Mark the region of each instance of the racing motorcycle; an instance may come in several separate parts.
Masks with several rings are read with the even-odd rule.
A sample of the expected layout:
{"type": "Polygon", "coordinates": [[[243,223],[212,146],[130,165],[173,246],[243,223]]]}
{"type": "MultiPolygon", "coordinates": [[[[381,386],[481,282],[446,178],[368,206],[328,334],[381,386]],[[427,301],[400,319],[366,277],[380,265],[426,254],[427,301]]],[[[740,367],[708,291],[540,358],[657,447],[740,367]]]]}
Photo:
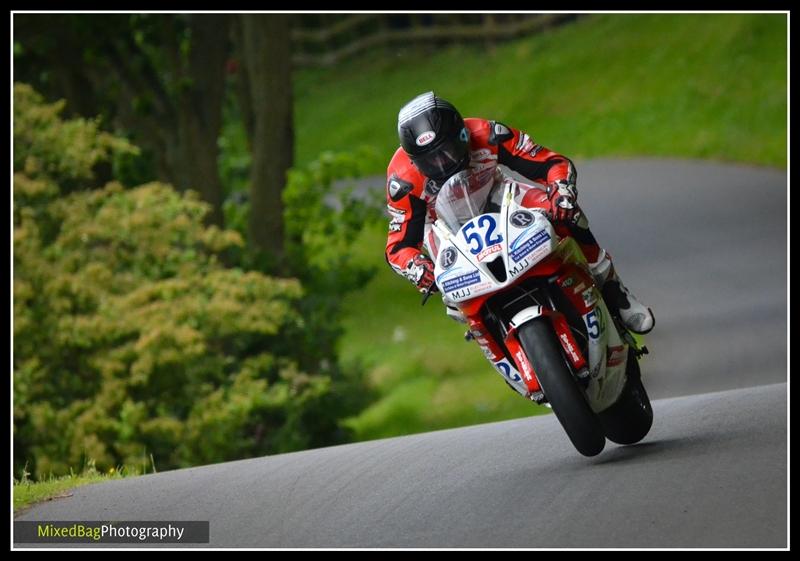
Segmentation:
{"type": "Polygon", "coordinates": [[[538,404],[550,406],[576,449],[585,456],[595,456],[603,450],[607,438],[617,444],[633,444],[643,439],[651,428],[654,414],[641,378],[638,359],[647,352],[607,307],[577,243],[570,236],[559,237],[547,214],[549,207],[546,195],[539,186],[525,184],[503,174],[484,185],[478,185],[468,170],[451,177],[438,192],[435,208],[436,217],[425,244],[435,261],[436,284],[447,304],[458,308],[468,324],[467,338],[475,340],[493,365],[511,387],[538,404]]]}

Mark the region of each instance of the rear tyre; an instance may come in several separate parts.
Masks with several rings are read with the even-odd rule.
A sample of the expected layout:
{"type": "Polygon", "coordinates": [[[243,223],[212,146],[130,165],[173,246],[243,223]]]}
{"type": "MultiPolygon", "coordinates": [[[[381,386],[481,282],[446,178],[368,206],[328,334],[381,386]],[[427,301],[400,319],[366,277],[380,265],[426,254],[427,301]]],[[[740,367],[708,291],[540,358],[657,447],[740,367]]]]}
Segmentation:
{"type": "Polygon", "coordinates": [[[605,437],[598,419],[590,407],[583,392],[568,367],[549,321],[541,318],[524,324],[517,333],[522,347],[533,367],[540,385],[556,416],[577,450],[585,456],[595,456],[603,450],[605,443],[605,437]]]}
{"type": "Polygon", "coordinates": [[[608,439],[618,444],[628,445],[641,441],[648,433],[653,423],[653,413],[650,401],[642,382],[637,359],[632,349],[629,349],[627,372],[627,382],[617,402],[607,409],[598,414],[604,432],[608,439]]]}

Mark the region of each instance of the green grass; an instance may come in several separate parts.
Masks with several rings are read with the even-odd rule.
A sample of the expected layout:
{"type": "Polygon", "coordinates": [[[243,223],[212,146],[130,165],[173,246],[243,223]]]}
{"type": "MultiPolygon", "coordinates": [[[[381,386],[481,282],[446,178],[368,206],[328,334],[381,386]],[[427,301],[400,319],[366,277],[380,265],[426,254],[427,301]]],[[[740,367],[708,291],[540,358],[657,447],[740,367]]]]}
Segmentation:
{"type": "MultiPolygon", "coordinates": [[[[300,71],[295,79],[297,160],[304,165],[326,150],[345,150],[358,145],[373,145],[390,157],[397,146],[395,119],[399,107],[416,94],[431,89],[455,103],[464,114],[500,120],[529,132],[537,141],[575,159],[605,156],[652,156],[712,159],[786,167],[787,148],[787,88],[786,15],[760,14],[614,14],[586,16],[574,23],[535,36],[499,45],[492,53],[477,47],[456,46],[435,52],[421,49],[374,52],[332,69],[300,71]]],[[[367,227],[354,249],[359,259],[380,271],[369,284],[346,300],[347,321],[340,349],[344,364],[365,366],[380,399],[360,415],[346,422],[361,440],[519,417],[548,412],[513,393],[485,360],[476,344],[463,342],[464,327],[445,316],[440,299],[433,297],[424,308],[410,284],[390,270],[384,261],[385,225],[367,227]]],[[[373,172],[385,173],[380,164],[373,172]]]]}
{"type": "Polygon", "coordinates": [[[331,69],[299,71],[295,80],[297,159],[301,165],[315,159],[320,152],[364,144],[377,147],[389,157],[397,147],[395,115],[402,104],[419,93],[431,89],[453,102],[466,115],[500,120],[527,131],[539,142],[576,159],[604,156],[675,156],[785,166],[787,154],[787,16],[779,14],[596,14],[541,34],[499,45],[490,53],[480,46],[454,46],[442,50],[401,48],[372,52],[331,69]]]}
{"type": "Polygon", "coordinates": [[[72,489],[84,485],[108,481],[138,474],[125,468],[111,470],[107,473],[101,473],[91,467],[80,474],[74,474],[58,477],[51,477],[38,481],[32,481],[27,478],[27,474],[20,480],[14,480],[13,491],[14,511],[17,512],[40,502],[70,496],[72,489]]]}

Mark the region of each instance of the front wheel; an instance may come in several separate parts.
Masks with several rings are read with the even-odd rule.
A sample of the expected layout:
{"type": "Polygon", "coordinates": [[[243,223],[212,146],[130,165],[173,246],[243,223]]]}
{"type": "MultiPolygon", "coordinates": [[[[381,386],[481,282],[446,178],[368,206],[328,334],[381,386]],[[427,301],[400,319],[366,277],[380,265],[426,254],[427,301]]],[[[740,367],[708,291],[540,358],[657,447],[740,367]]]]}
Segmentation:
{"type": "Polygon", "coordinates": [[[653,422],[653,413],[651,403],[641,380],[637,359],[631,348],[628,357],[627,380],[624,388],[616,403],[598,414],[606,436],[614,443],[626,445],[633,444],[640,441],[648,434],[653,422]]]}
{"type": "Polygon", "coordinates": [[[520,343],[533,367],[540,385],[556,416],[577,450],[585,456],[594,456],[600,453],[605,445],[605,436],[601,428],[597,417],[591,409],[582,390],[568,368],[550,323],[544,319],[538,319],[522,325],[518,332],[520,343]]]}

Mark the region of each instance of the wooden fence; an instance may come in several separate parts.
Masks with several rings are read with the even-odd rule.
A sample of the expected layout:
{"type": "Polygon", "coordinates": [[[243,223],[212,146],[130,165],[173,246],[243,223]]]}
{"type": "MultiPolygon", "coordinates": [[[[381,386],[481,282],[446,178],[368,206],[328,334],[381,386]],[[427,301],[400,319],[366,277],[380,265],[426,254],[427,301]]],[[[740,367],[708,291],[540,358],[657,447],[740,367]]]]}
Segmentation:
{"type": "Polygon", "coordinates": [[[319,14],[312,16],[298,16],[292,29],[293,52],[293,63],[297,66],[332,66],[351,56],[372,49],[401,45],[416,45],[428,43],[473,42],[482,42],[490,47],[496,42],[534,33],[576,18],[576,14],[513,14],[505,13],[483,14],[355,14],[332,16],[328,14],[319,14]]]}

